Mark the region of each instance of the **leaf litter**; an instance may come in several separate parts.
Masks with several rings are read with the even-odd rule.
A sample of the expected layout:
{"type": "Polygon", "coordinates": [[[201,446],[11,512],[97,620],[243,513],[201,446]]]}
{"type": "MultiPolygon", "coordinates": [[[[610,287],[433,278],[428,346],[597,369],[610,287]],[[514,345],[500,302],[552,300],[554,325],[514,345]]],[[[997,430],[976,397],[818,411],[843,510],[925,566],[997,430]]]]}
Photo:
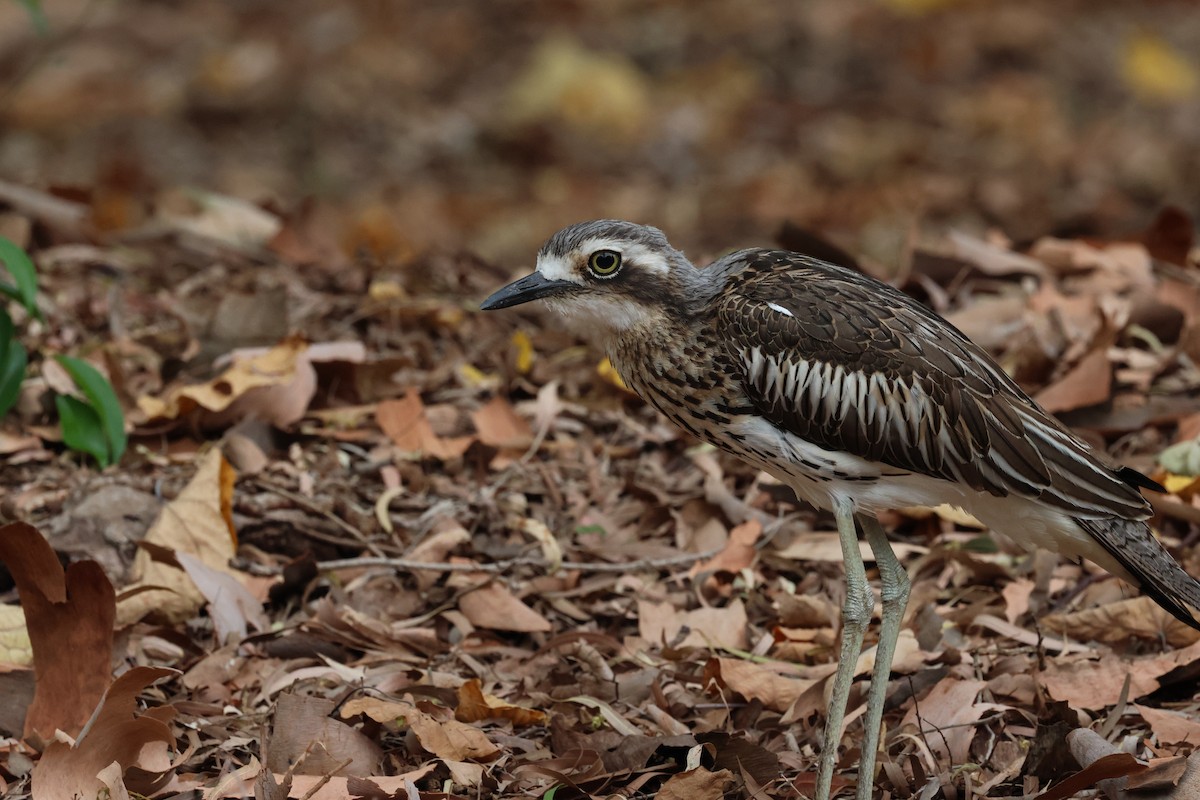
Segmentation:
{"type": "MultiPolygon", "coordinates": [[[[32,648],[36,687],[8,749],[35,764],[24,778],[34,796],[103,791],[169,797],[194,788],[219,797],[255,791],[281,796],[383,796],[446,785],[461,793],[645,791],[793,797],[810,780],[836,644],[841,585],[840,552],[827,523],[742,465],[695,445],[597,374],[587,349],[563,348],[562,336],[524,313],[511,318],[445,314],[432,347],[421,325],[386,328],[397,340],[378,354],[305,338],[233,358],[234,367],[204,384],[182,376],[139,399],[132,441],[166,435],[171,446],[140,460],[175,487],[130,554],[115,595],[98,564],[84,560],[63,572],[44,537],[29,525],[5,528],[4,559],[15,578],[32,648]],[[137,743],[114,751],[83,726],[89,717],[137,743]],[[240,476],[222,451],[245,463],[248,445],[259,454],[253,474],[240,476]],[[305,353],[310,380],[297,383],[291,371],[305,353]],[[225,436],[205,451],[197,429],[225,436]]],[[[903,511],[888,520],[915,585],[889,688],[888,755],[880,777],[898,793],[963,784],[957,765],[975,764],[972,781],[998,795],[1061,781],[1070,764],[1022,775],[1021,743],[1039,735],[1044,704],[1062,701],[1068,725],[1084,731],[1095,717],[1124,707],[1114,730],[1145,731],[1148,746],[1191,751],[1200,723],[1185,687],[1200,663],[1194,632],[1082,565],[1060,564],[1046,573],[951,509],[903,511]]],[[[999,357],[1075,360],[1040,375],[1060,411],[1117,403],[1126,380],[1113,380],[1134,299],[1160,290],[1145,261],[1059,240],[1023,253],[965,245],[959,236],[951,253],[989,279],[1042,280],[1030,304],[1069,296],[1080,314],[1050,337],[1013,335],[999,357]],[[1134,270],[1129,278],[1068,287],[1066,281],[1099,270],[1134,270]]],[[[1180,490],[1159,529],[1182,536],[1196,494],[1160,468],[1152,474],[1180,490]]],[[[71,494],[28,503],[47,520],[69,509],[71,494]]],[[[1173,374],[1159,352],[1146,373],[1149,387],[1173,374]]],[[[452,282],[492,283],[468,261],[452,282]]],[[[854,696],[844,735],[852,742],[863,697],[854,696]]],[[[1013,331],[1038,320],[1013,304],[1013,331]]],[[[855,672],[869,675],[874,650],[868,645],[855,672]]],[[[1082,771],[1071,787],[1114,773],[1082,771]]],[[[74,493],[100,479],[80,474],[74,493]]],[[[435,292],[426,303],[455,303],[435,292]]],[[[1174,335],[1185,342],[1190,319],[1174,335]]]]}
{"type": "MultiPolygon", "coordinates": [[[[811,790],[843,599],[840,551],[827,519],[800,505],[774,481],[689,439],[631,396],[605,361],[533,309],[484,317],[475,303],[511,275],[500,202],[417,185],[397,205],[369,199],[341,211],[316,201],[288,209],[213,192],[158,188],[123,177],[71,192],[0,184],[0,228],[30,248],[44,277],[48,323],[30,333],[55,350],[87,344],[89,360],[111,376],[129,416],[131,449],[119,467],[97,475],[63,458],[46,393],[67,383],[52,357],[37,362],[0,437],[0,511],[17,522],[0,529],[0,557],[12,577],[0,608],[0,779],[12,796],[229,797],[796,796],[811,790]],[[428,245],[427,231],[460,224],[492,224],[490,258],[428,245]],[[98,496],[125,513],[104,518],[85,503],[98,496]]],[[[1024,556],[951,509],[901,509],[884,519],[914,585],[888,693],[885,748],[876,785],[892,797],[1065,797],[1080,791],[1178,799],[1195,780],[1200,656],[1195,633],[1090,566],[1024,556]]],[[[1188,213],[1168,208],[1146,230],[1110,240],[1066,234],[1052,194],[1015,213],[1010,179],[997,175],[919,192],[944,212],[977,193],[990,215],[1009,216],[1025,242],[953,224],[882,259],[867,232],[854,248],[866,270],[900,262],[892,278],[984,344],[1027,389],[1090,440],[1167,486],[1153,526],[1193,574],[1199,574],[1195,399],[1200,348],[1200,284],[1188,213]]],[[[638,61],[565,36],[545,39],[508,77],[509,112],[481,134],[500,151],[529,154],[546,135],[570,153],[586,149],[597,120],[619,119],[598,148],[634,149],[663,100],[638,61]],[[590,73],[605,87],[596,106],[580,103],[590,73]]],[[[726,196],[842,229],[877,231],[861,216],[878,205],[879,188],[793,194],[828,171],[836,183],[866,168],[840,148],[919,163],[917,150],[881,153],[872,133],[846,118],[835,141],[805,141],[825,159],[818,170],[784,167],[726,196]]],[[[733,120],[766,89],[738,60],[678,73],[676,93],[697,81],[713,109],[675,108],[668,134],[723,148],[724,126],[691,130],[696,113],[733,120]]],[[[1162,40],[1130,38],[1122,79],[1145,98],[1187,96],[1195,69],[1162,40]]],[[[541,176],[525,227],[547,232],[596,188],[554,168],[541,176]]],[[[239,109],[243,62],[216,55],[196,71],[194,90],[217,116],[239,109]]],[[[835,787],[852,787],[872,640],[859,660],[835,787]]],[[[988,130],[1037,90],[1010,85],[953,112],[988,130]]],[[[81,91],[79,62],[65,58],[60,84],[32,74],[33,89],[73,101],[71,121],[107,96],[81,91]]],[[[35,104],[22,92],[7,112],[20,124],[54,125],[55,104],[35,104]]],[[[842,258],[848,251],[794,225],[780,235],[842,258]]],[[[732,224],[696,239],[711,254],[746,232],[732,224]]],[[[270,73],[271,44],[238,52],[270,73]]],[[[149,109],[152,98],[131,90],[129,103],[149,109]]],[[[116,45],[95,41],[90,63],[116,45]]],[[[1030,138],[1043,153],[1054,132],[1030,138]]]]}

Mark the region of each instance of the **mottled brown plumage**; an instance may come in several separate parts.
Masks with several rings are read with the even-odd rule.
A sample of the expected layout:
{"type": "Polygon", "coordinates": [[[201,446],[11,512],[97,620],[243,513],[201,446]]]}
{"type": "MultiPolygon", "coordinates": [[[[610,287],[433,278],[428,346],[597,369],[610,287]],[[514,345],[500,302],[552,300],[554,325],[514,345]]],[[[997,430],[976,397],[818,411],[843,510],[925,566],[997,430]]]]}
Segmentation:
{"type": "MultiPolygon", "coordinates": [[[[1134,470],[1113,465],[1043,410],[983,351],[947,322],[906,295],[868,276],[791,252],[761,249],[740,250],[698,270],[655,229],[614,220],[574,225],[552,236],[539,254],[538,271],[491,296],[483,308],[501,308],[539,297],[564,314],[568,324],[599,342],[631,389],[691,434],[735,454],[786,482],[801,498],[836,513],[849,582],[841,660],[852,658],[865,625],[862,567],[853,541],[855,521],[869,537],[883,576],[884,626],[880,648],[893,647],[907,593],[907,579],[873,518],[876,511],[889,507],[951,503],[1022,543],[1088,558],[1137,585],[1176,617],[1198,628],[1187,606],[1200,607],[1200,585],[1169,556],[1145,524],[1151,510],[1138,488],[1161,488],[1134,470]]],[[[873,756],[883,692],[891,651],[877,665],[868,706],[866,751],[873,756]]],[[[841,665],[836,679],[829,728],[839,727],[853,665],[841,665]]],[[[827,731],[817,794],[827,798],[837,731],[827,731]]],[[[869,797],[869,786],[860,782],[859,797],[869,797]]]]}

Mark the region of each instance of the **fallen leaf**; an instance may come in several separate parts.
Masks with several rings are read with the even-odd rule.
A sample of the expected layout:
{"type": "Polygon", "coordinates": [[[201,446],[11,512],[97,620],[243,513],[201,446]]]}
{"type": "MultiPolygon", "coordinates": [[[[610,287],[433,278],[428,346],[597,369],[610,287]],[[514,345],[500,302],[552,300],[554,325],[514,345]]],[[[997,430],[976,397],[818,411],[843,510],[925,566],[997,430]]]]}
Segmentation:
{"type": "Polygon", "coordinates": [[[144,396],[138,399],[138,407],[148,420],[174,420],[194,413],[205,412],[203,428],[222,428],[251,415],[281,427],[287,427],[302,418],[315,391],[316,376],[310,360],[304,356],[310,346],[302,337],[290,337],[269,350],[253,350],[237,355],[232,365],[213,380],[200,384],[181,387],[170,392],[163,398],[144,396]]]}
{"type": "Polygon", "coordinates": [[[777,711],[786,711],[801,694],[819,681],[782,674],[766,666],[741,659],[729,658],[710,658],[705,665],[704,680],[706,685],[711,681],[716,681],[720,686],[729,688],[746,699],[761,701],[765,707],[777,711]]]}
{"type": "Polygon", "coordinates": [[[998,704],[975,702],[979,692],[988,685],[983,680],[962,680],[954,676],[946,676],[932,690],[908,711],[902,725],[916,727],[930,749],[951,763],[959,764],[968,762],[971,743],[978,729],[974,724],[987,712],[1006,708],[998,704]]]}
{"type": "Polygon", "coordinates": [[[1132,637],[1156,641],[1164,639],[1175,647],[1186,647],[1200,641],[1200,632],[1181,622],[1146,596],[1139,596],[1079,611],[1050,614],[1041,619],[1040,626],[1047,633],[1078,641],[1095,641],[1113,644],[1126,641],[1132,637]]]}
{"type": "Polygon", "coordinates": [[[548,620],[518,599],[508,588],[496,581],[492,581],[481,588],[468,592],[459,598],[458,607],[471,623],[477,627],[486,629],[521,632],[545,632],[551,630],[552,626],[548,620]]]}
{"type": "Polygon", "coordinates": [[[524,450],[532,443],[532,432],[527,421],[518,416],[506,399],[500,396],[495,396],[489,402],[472,412],[471,418],[482,443],[502,449],[524,450]]]}
{"type": "Polygon", "coordinates": [[[209,610],[219,642],[224,643],[230,640],[240,640],[246,637],[251,626],[256,630],[267,630],[268,623],[262,611],[262,603],[249,592],[236,575],[227,569],[220,569],[209,566],[196,556],[186,552],[177,552],[174,557],[207,601],[209,610]]]}
{"type": "MultiPolygon", "coordinates": [[[[32,800],[60,800],[72,797],[94,797],[109,790],[100,773],[115,762],[124,774],[133,766],[152,774],[151,780],[137,785],[137,791],[152,793],[153,785],[172,767],[167,752],[175,747],[175,739],[163,718],[169,719],[171,714],[137,713],[137,698],[142,690],[157,680],[178,673],[166,668],[134,667],[115,680],[106,692],[86,725],[73,742],[68,737],[54,740],[47,746],[32,772],[32,800]]],[[[122,780],[119,788],[126,789],[122,780]]]]}
{"type": "Polygon", "coordinates": [[[1176,101],[1190,96],[1196,92],[1200,79],[1196,65],[1184,54],[1174,48],[1160,37],[1146,33],[1138,33],[1131,36],[1126,44],[1122,65],[1122,74],[1129,86],[1144,97],[1161,101],[1176,101]]]}
{"type": "Polygon", "coordinates": [[[1200,743],[1200,718],[1179,713],[1134,704],[1134,706],[1149,725],[1160,745],[1176,745],[1186,743],[1196,746],[1200,743]]]}
{"type": "Polygon", "coordinates": [[[470,679],[458,688],[458,704],[455,710],[455,717],[461,722],[467,723],[493,719],[507,719],[516,727],[545,724],[547,717],[544,712],[512,705],[497,697],[483,694],[481,682],[477,679],[470,679]]]}
{"type": "Polygon", "coordinates": [[[449,718],[443,718],[430,713],[431,707],[427,704],[414,704],[404,701],[389,701],[368,697],[350,699],[341,708],[341,717],[348,718],[362,714],[378,722],[405,724],[411,729],[425,750],[440,758],[456,761],[464,761],[470,759],[488,761],[499,755],[499,750],[480,729],[449,718]]]}
{"type": "MultiPolygon", "coordinates": [[[[144,539],[147,546],[164,548],[174,553],[189,553],[213,569],[224,571],[234,554],[235,540],[231,511],[233,481],[236,477],[218,449],[214,448],[204,457],[192,479],[175,500],[166,505],[144,539]]],[[[131,571],[135,581],[123,591],[117,606],[118,624],[127,626],[149,615],[174,622],[182,621],[194,615],[206,598],[182,569],[154,559],[149,551],[143,548],[138,551],[131,571]]]]}
{"type": "Polygon", "coordinates": [[[330,716],[338,704],[331,700],[285,691],[277,698],[269,735],[264,747],[267,768],[275,772],[292,772],[298,775],[315,775],[368,776],[378,772],[384,753],[375,741],[360,731],[330,716]]]}
{"type": "Polygon", "coordinates": [[[655,796],[657,800],[719,800],[725,796],[725,789],[733,780],[733,773],[724,769],[713,773],[702,766],[691,770],[673,775],[664,783],[655,796]]]}
{"type": "Polygon", "coordinates": [[[0,527],[0,560],[13,576],[24,613],[35,672],[35,693],[25,717],[24,736],[36,742],[48,740],[58,730],[76,736],[108,688],[111,680],[115,597],[112,585],[100,566],[92,561],[75,562],[64,571],[48,541],[29,524],[17,522],[0,527]]]}
{"type": "Polygon", "coordinates": [[[1200,658],[1200,643],[1181,650],[1134,659],[1124,659],[1112,654],[1106,655],[1097,660],[1082,660],[1066,661],[1060,658],[1049,662],[1044,670],[1037,675],[1037,679],[1054,699],[1067,701],[1072,707],[1087,710],[1097,710],[1115,704],[1121,696],[1127,674],[1130,679],[1129,698],[1138,698],[1157,690],[1160,686],[1158,678],[1181,666],[1193,663],[1200,658]]]}
{"type": "Polygon", "coordinates": [[[638,602],[639,632],[641,637],[657,645],[667,645],[673,647],[729,648],[735,650],[746,650],[748,618],[741,599],[736,599],[724,607],[707,607],[679,613],[670,603],[657,604],[642,600],[638,602]],[[685,628],[689,630],[681,641],[676,641],[685,628]]]}
{"type": "Polygon", "coordinates": [[[456,457],[462,455],[474,439],[470,437],[441,438],[435,434],[426,415],[418,390],[410,389],[401,400],[386,400],[377,405],[376,420],[380,427],[400,450],[441,459],[456,457]]]}
{"type": "Polygon", "coordinates": [[[1105,402],[1111,397],[1113,371],[1107,350],[1111,342],[1101,342],[1095,346],[1063,376],[1036,394],[1035,398],[1045,410],[1054,413],[1084,408],[1105,402]]]}
{"type": "Polygon", "coordinates": [[[761,522],[752,519],[733,528],[729,533],[728,539],[721,552],[709,560],[695,564],[688,574],[694,577],[698,574],[724,571],[738,573],[752,565],[757,555],[755,544],[763,532],[761,522]]]}

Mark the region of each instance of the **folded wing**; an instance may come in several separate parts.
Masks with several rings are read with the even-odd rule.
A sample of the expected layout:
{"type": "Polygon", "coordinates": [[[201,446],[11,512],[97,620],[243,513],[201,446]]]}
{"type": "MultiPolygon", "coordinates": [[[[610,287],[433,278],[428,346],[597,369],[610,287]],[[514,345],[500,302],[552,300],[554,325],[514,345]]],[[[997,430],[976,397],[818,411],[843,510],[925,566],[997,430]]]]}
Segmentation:
{"type": "Polygon", "coordinates": [[[1147,519],[1149,506],[1134,485],[1152,483],[1139,474],[1105,464],[1081,441],[1031,400],[987,355],[952,326],[900,291],[864,281],[857,273],[784,251],[759,251],[748,256],[748,266],[730,276],[718,308],[726,343],[759,413],[779,427],[827,449],[846,452],[899,469],[958,482],[997,496],[1017,495],[1035,497],[1075,517],[1147,519]]]}

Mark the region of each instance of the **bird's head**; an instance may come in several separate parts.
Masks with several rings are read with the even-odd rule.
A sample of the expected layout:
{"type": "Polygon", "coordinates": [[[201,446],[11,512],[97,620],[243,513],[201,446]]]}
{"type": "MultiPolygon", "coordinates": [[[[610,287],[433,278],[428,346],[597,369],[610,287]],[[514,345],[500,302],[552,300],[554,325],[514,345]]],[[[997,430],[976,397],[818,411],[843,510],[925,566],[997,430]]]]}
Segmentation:
{"type": "Polygon", "coordinates": [[[616,220],[602,220],[575,224],[554,234],[539,251],[536,271],[500,289],[482,303],[482,310],[502,309],[540,299],[567,317],[572,327],[585,334],[617,333],[654,324],[671,308],[678,308],[686,294],[682,285],[696,271],[681,252],[671,247],[663,233],[656,228],[616,220]]]}

